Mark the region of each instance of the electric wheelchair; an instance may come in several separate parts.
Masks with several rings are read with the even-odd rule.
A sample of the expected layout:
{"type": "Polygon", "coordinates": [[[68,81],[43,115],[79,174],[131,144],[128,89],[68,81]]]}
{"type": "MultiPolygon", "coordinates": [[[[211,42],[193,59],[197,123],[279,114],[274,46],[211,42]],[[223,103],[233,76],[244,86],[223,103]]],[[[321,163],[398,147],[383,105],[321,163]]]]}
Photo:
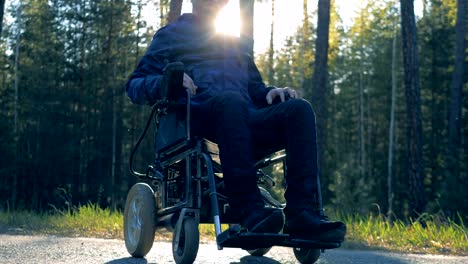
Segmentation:
{"type": "MultiPolygon", "coordinates": [[[[340,243],[325,242],[300,239],[285,234],[249,233],[240,227],[238,218],[229,212],[228,198],[223,195],[224,183],[216,144],[204,139],[193,137],[190,133],[190,94],[182,86],[184,64],[177,62],[167,64],[164,72],[159,101],[154,105],[144,131],[135,145],[130,156],[129,166],[132,173],[139,178],[139,182],[132,187],[128,193],[124,211],[124,237],[127,250],[134,257],[144,257],[152,247],[156,230],[163,227],[173,230],[172,248],[174,260],[178,264],[194,262],[199,247],[199,223],[207,223],[214,224],[217,246],[220,251],[225,247],[245,248],[251,255],[261,256],[267,253],[272,246],[292,247],[297,260],[302,263],[315,263],[323,250],[340,247],[340,243]],[[153,116],[156,121],[156,156],[154,162],[148,166],[145,173],[136,172],[133,168],[133,157],[153,120],[153,116]],[[229,224],[229,228],[223,232],[221,224],[229,224]],[[185,98],[185,104],[180,103],[180,98],[185,98]]],[[[259,187],[266,206],[283,209],[283,205],[272,197],[261,185],[267,183],[274,184],[273,180],[260,169],[281,162],[286,166],[285,161],[286,154],[283,150],[259,159],[256,165],[259,187]]],[[[288,173],[285,167],[284,173],[288,173]]]]}

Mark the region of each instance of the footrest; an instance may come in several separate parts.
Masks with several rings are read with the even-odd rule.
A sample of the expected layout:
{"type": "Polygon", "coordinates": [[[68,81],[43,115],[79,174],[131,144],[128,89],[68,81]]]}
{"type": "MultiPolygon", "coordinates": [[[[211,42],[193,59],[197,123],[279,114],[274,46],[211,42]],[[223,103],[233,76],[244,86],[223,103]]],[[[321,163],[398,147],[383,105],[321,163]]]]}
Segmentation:
{"type": "Polygon", "coordinates": [[[220,247],[240,248],[250,250],[260,248],[268,248],[274,246],[280,246],[297,248],[318,249],[331,249],[341,247],[341,242],[327,242],[315,240],[309,240],[293,237],[287,234],[265,233],[236,232],[236,230],[229,229],[217,236],[217,242],[220,247]]]}

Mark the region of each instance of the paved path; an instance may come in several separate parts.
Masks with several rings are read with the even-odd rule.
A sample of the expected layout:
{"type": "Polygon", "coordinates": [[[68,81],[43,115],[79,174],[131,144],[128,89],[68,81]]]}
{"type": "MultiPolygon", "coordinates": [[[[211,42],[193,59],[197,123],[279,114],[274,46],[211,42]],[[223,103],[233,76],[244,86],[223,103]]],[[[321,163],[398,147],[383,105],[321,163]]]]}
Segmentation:
{"type": "MultiPolygon", "coordinates": [[[[50,236],[22,236],[0,235],[0,263],[30,263],[47,264],[51,263],[82,264],[95,263],[118,264],[155,264],[174,263],[172,256],[171,243],[165,242],[155,242],[146,259],[131,259],[122,240],[113,240],[86,238],[66,238],[50,236]]],[[[318,264],[404,264],[408,263],[415,264],[431,264],[435,263],[446,264],[468,264],[468,257],[404,254],[390,253],[378,251],[362,251],[335,249],[326,251],[319,259],[318,264]]],[[[208,263],[225,264],[280,264],[297,263],[291,248],[275,247],[264,257],[252,257],[245,251],[238,249],[226,248],[220,251],[214,243],[202,243],[200,247],[195,263],[204,264],[208,263]]]]}

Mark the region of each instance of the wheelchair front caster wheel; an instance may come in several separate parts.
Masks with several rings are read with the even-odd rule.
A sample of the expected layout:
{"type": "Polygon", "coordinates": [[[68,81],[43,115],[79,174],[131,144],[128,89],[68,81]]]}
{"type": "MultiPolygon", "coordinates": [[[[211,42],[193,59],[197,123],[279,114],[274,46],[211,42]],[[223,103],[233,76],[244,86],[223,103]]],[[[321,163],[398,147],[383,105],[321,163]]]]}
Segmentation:
{"type": "Polygon", "coordinates": [[[312,264],[316,262],[319,259],[320,255],[320,249],[311,249],[297,248],[293,248],[294,254],[297,260],[302,264],[312,264]]]}
{"type": "Polygon", "coordinates": [[[185,217],[182,224],[180,226],[180,235],[178,241],[176,237],[178,232],[179,227],[176,226],[174,233],[172,244],[173,254],[174,259],[177,264],[192,264],[196,257],[198,251],[199,243],[199,235],[198,224],[193,217],[185,217]]]}
{"type": "Polygon", "coordinates": [[[248,253],[253,256],[259,256],[257,257],[263,256],[269,252],[271,248],[271,247],[267,248],[259,248],[251,250],[247,250],[248,253]]]}
{"type": "Polygon", "coordinates": [[[155,223],[156,203],[153,191],[149,185],[144,183],[136,183],[130,190],[127,196],[124,212],[124,238],[126,247],[131,256],[138,258],[144,257],[150,250],[154,242],[155,230],[155,223]]]}

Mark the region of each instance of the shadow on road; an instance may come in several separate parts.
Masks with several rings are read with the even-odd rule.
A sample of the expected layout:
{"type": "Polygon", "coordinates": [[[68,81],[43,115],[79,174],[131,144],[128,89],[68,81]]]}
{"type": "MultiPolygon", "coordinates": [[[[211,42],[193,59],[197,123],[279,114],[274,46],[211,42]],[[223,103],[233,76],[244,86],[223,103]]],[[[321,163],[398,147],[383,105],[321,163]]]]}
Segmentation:
{"type": "MultiPolygon", "coordinates": [[[[318,264],[338,264],[336,263],[345,264],[361,263],[384,264],[398,264],[421,263],[426,263],[426,262],[420,260],[418,261],[413,258],[411,258],[404,254],[396,253],[392,253],[384,251],[377,251],[355,250],[337,250],[335,251],[328,251],[324,254],[321,255],[317,263],[318,264]]],[[[427,263],[434,263],[429,260],[427,263]]]]}
{"type": "Polygon", "coordinates": [[[246,256],[240,259],[240,262],[232,262],[229,264],[281,264],[281,263],[273,259],[266,257],[265,257],[246,256]]]}
{"type": "MultiPolygon", "coordinates": [[[[232,262],[229,264],[281,264],[281,262],[279,262],[270,258],[266,257],[245,256],[241,258],[239,262],[232,262]]],[[[155,263],[148,263],[147,259],[142,258],[138,258],[126,257],[127,258],[123,258],[110,261],[105,263],[106,264],[157,264],[155,263]]]]}
{"type": "Polygon", "coordinates": [[[152,264],[147,262],[149,261],[143,258],[139,258],[125,257],[127,258],[123,258],[110,261],[105,263],[106,264],[142,264],[152,264]]]}

